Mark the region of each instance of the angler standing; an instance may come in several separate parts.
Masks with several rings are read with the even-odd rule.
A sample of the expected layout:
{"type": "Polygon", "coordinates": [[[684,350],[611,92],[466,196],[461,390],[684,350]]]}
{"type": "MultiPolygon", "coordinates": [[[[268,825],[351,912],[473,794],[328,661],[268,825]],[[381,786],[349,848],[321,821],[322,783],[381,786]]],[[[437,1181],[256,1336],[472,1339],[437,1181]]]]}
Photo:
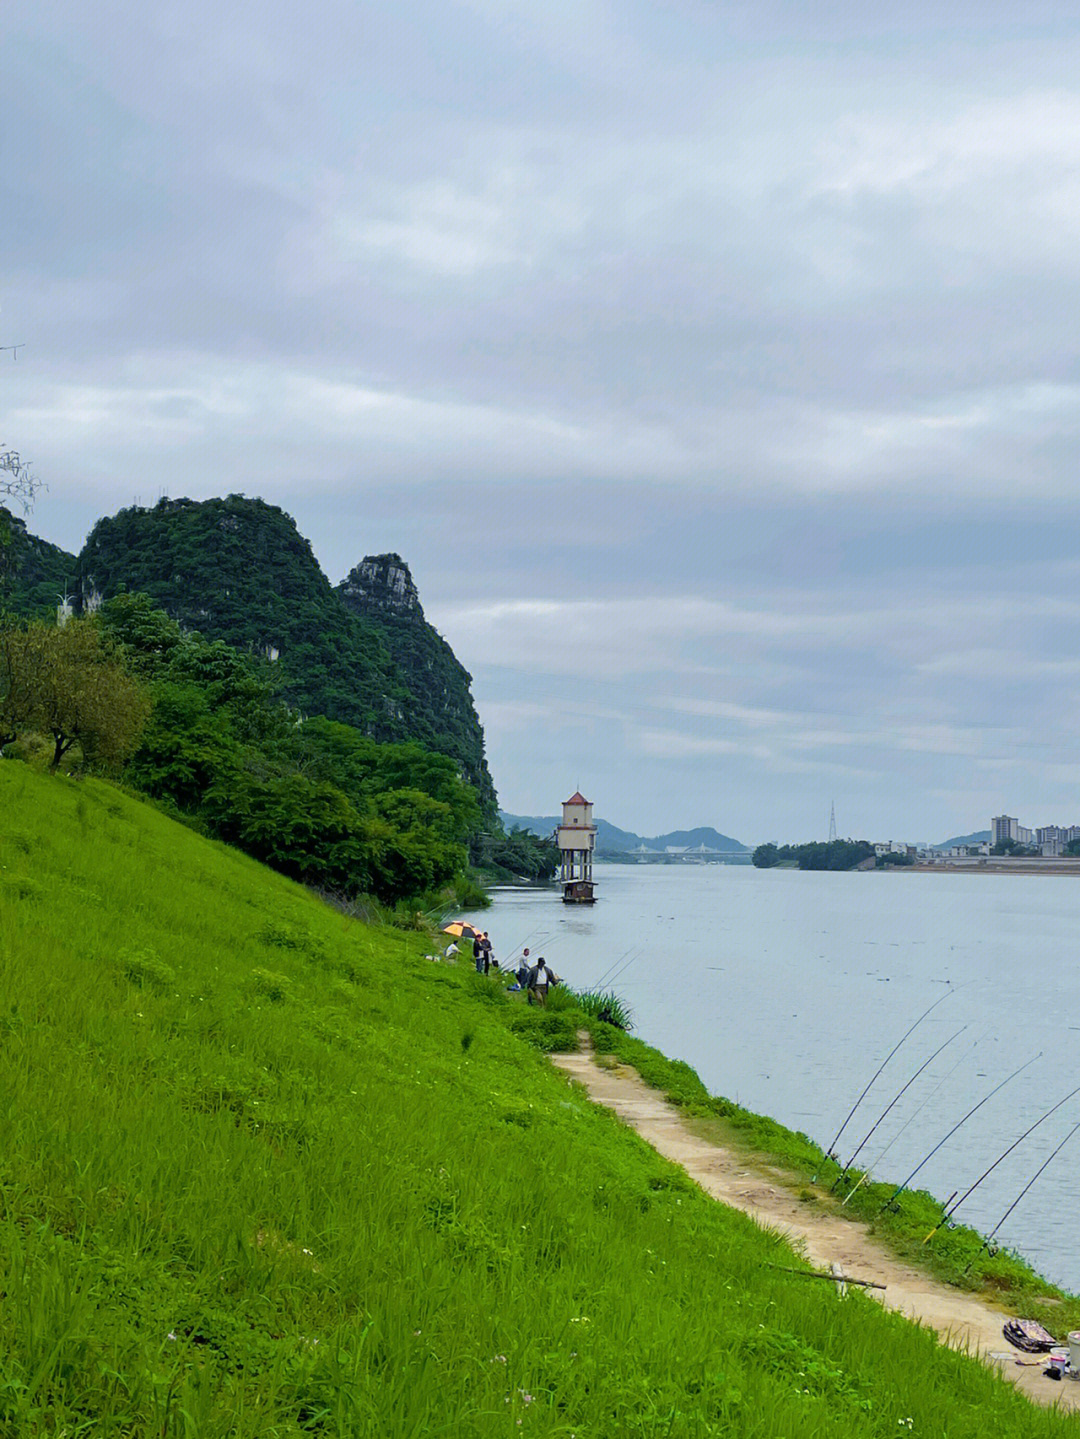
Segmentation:
{"type": "Polygon", "coordinates": [[[551,973],[546,964],[545,959],[541,956],[538,960],[537,964],[530,972],[528,978],[528,996],[530,1003],[535,1002],[542,1007],[546,1007],[548,991],[551,981],[551,973]]]}

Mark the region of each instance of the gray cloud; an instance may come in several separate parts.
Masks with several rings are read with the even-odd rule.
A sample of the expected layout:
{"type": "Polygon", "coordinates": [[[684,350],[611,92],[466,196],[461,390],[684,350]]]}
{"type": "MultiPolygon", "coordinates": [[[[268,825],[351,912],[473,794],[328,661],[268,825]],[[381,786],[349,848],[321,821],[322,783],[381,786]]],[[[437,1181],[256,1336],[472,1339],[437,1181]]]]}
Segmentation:
{"type": "Polygon", "coordinates": [[[960,17],[916,3],[871,13],[864,6],[484,0],[380,6],[139,8],[129,0],[17,4],[8,25],[0,262],[0,342],[28,345],[0,374],[0,438],[32,455],[51,488],[34,521],[45,535],[76,548],[96,514],[163,494],[259,493],[293,511],[334,580],[366,552],[397,548],[412,562],[428,609],[474,672],[498,784],[510,808],[548,810],[572,771],[613,818],[647,831],[702,820],[748,838],[817,832],[833,795],[861,832],[924,834],[982,824],[996,808],[1077,818],[1069,720],[1078,694],[1075,477],[1080,459],[1080,352],[1072,316],[1080,297],[1080,28],[1062,4],[992,4],[960,17]]]}

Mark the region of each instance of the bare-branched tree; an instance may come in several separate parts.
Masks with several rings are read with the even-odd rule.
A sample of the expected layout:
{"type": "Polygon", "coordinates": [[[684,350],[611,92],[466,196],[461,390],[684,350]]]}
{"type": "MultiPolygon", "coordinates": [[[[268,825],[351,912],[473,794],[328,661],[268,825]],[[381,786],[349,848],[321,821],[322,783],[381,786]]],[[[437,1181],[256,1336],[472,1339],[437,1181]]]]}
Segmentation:
{"type": "Polygon", "coordinates": [[[22,458],[19,452],[14,450],[0,450],[0,500],[12,501],[20,505],[25,512],[30,510],[36,493],[43,487],[43,483],[33,474],[30,463],[22,458]]]}

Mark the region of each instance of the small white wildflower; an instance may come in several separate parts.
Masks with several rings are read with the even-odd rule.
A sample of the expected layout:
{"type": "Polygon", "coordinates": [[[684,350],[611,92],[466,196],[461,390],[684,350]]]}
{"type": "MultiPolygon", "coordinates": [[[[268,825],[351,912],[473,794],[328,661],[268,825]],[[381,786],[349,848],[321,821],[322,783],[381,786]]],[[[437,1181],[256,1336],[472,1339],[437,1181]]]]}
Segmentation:
{"type": "Polygon", "coordinates": [[[176,1342],[177,1336],[175,1332],[170,1331],[167,1336],[167,1340],[176,1342]]]}

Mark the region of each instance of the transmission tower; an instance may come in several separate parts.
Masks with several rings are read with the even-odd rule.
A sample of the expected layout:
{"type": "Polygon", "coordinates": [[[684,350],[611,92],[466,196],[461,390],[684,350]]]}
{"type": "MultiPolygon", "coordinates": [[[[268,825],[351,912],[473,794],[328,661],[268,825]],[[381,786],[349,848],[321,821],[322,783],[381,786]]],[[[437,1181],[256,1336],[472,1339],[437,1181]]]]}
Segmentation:
{"type": "Polygon", "coordinates": [[[830,812],[828,843],[833,844],[837,839],[837,831],[835,811],[835,802],[832,802],[830,812]]]}

